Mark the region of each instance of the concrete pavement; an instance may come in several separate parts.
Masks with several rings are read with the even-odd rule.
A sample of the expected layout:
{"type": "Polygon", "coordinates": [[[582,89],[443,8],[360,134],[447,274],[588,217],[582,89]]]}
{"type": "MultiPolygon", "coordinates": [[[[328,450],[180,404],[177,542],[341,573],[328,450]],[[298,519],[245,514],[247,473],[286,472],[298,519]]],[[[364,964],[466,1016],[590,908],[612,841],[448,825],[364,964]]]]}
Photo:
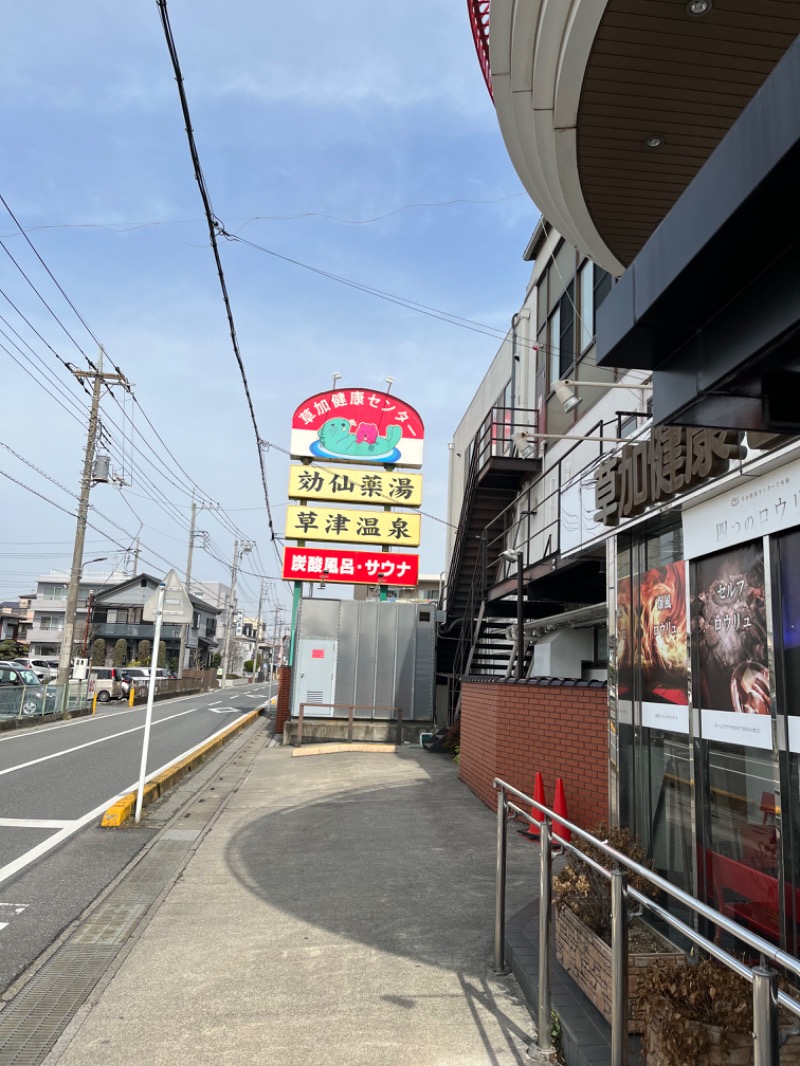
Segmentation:
{"type": "MultiPolygon", "coordinates": [[[[268,1066],[468,1066],[530,1063],[526,1052],[535,1028],[514,979],[491,976],[494,891],[495,817],[459,781],[451,759],[407,745],[396,754],[338,754],[311,759],[292,759],[290,749],[266,745],[256,756],[245,779],[229,794],[148,918],[133,934],[133,945],[110,978],[99,984],[45,1061],[51,1066],[198,1064],[264,1064],[268,1066]]],[[[536,850],[511,832],[509,842],[508,914],[527,903],[536,889],[536,850]]]]}

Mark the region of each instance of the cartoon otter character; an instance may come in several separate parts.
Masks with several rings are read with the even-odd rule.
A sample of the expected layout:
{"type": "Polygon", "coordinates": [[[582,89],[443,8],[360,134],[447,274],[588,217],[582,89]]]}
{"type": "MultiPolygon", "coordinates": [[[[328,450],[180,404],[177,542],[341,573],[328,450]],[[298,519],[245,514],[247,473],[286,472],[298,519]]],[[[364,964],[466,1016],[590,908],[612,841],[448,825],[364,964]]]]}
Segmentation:
{"type": "Polygon", "coordinates": [[[324,451],[333,455],[370,458],[389,454],[396,448],[402,438],[402,430],[400,426],[392,425],[387,426],[385,434],[380,436],[374,424],[360,423],[355,432],[349,420],[342,418],[333,418],[325,422],[318,432],[319,442],[324,451]]]}

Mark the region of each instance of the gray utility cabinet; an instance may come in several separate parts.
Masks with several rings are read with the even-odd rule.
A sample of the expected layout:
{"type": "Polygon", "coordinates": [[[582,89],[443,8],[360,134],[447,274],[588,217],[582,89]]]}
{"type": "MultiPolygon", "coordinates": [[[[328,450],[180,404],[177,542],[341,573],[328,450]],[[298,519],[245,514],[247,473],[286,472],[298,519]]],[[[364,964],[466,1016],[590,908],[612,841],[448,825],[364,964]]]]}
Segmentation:
{"type": "Polygon", "coordinates": [[[295,668],[296,674],[295,689],[298,709],[300,703],[306,704],[306,714],[323,717],[334,717],[334,708],[327,706],[335,702],[335,687],[337,660],[337,640],[303,637],[297,641],[297,648],[295,658],[295,668]]]}
{"type": "MultiPolygon", "coordinates": [[[[292,716],[297,718],[300,703],[333,703],[367,708],[400,706],[405,721],[433,719],[435,678],[435,604],[309,598],[301,600],[298,615],[294,663],[292,673],[292,716]],[[317,694],[330,690],[334,692],[333,698],[319,698],[317,694]]],[[[312,706],[305,709],[307,715],[343,717],[347,712],[320,707],[316,712],[312,706]]],[[[374,711],[373,718],[392,718],[390,711],[374,711]]],[[[371,717],[369,711],[362,711],[356,717],[371,717]]]]}

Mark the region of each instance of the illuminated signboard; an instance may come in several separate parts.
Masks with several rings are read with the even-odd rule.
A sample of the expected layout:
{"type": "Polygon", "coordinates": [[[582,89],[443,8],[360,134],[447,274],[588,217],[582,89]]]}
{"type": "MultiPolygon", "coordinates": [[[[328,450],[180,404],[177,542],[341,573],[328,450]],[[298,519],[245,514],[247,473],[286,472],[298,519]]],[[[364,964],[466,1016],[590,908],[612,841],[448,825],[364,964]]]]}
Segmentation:
{"type": "Polygon", "coordinates": [[[323,392],[309,398],[295,410],[292,421],[290,449],[293,457],[308,457],[329,461],[346,461],[363,464],[394,464],[419,468],[422,464],[424,429],[422,421],[416,410],[398,398],[385,393],[367,389],[341,389],[323,392]]]}
{"type": "Polygon", "coordinates": [[[422,499],[422,475],[398,471],[357,470],[353,468],[322,467],[303,465],[290,467],[288,497],[308,500],[419,507],[422,499]]]}
{"type": "Polygon", "coordinates": [[[287,509],[286,538],[316,541],[351,543],[362,545],[392,545],[400,548],[418,546],[420,542],[420,515],[415,513],[397,513],[373,510],[342,509],[313,506],[296,506],[290,505],[287,509]]]}
{"type": "Polygon", "coordinates": [[[384,583],[388,586],[416,587],[418,581],[419,557],[415,555],[320,548],[288,547],[284,549],[283,578],[288,579],[353,584],[377,584],[384,583]]]}

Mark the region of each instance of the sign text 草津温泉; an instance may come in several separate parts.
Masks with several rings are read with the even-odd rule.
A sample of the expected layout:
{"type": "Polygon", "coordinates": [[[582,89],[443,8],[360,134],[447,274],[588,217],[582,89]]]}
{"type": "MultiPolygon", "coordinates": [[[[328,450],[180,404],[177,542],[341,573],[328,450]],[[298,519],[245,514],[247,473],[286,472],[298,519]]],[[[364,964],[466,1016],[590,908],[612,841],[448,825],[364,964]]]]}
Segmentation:
{"type": "Polygon", "coordinates": [[[286,537],[290,539],[314,541],[337,542],[365,545],[385,544],[400,547],[418,547],[420,540],[420,515],[412,512],[400,513],[311,506],[291,506],[287,507],[286,537]]]}

